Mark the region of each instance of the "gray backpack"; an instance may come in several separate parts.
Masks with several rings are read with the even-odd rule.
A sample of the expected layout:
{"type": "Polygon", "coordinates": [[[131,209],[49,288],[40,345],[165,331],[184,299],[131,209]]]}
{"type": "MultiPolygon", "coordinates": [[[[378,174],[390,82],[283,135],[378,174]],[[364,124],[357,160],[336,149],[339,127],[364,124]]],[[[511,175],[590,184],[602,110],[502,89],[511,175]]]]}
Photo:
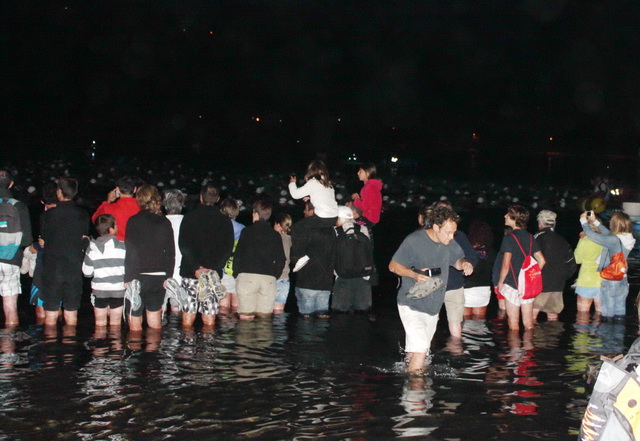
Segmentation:
{"type": "Polygon", "coordinates": [[[20,220],[20,216],[15,206],[18,201],[14,199],[6,199],[0,198],[0,259],[6,260],[10,260],[14,258],[21,244],[23,234],[20,220]]]}

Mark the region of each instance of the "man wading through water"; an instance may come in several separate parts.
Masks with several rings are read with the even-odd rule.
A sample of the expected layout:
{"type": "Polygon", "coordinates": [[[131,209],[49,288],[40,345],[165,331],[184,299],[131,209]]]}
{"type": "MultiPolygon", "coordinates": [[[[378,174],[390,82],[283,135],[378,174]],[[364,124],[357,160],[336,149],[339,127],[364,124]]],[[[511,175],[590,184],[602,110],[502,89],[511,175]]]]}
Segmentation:
{"type": "Polygon", "coordinates": [[[409,373],[418,374],[422,373],[426,357],[429,352],[432,338],[436,329],[439,313],[444,301],[446,285],[450,265],[466,275],[473,273],[473,266],[464,257],[464,252],[453,239],[460,217],[449,207],[439,207],[432,209],[426,206],[420,209],[419,220],[420,225],[429,225],[429,229],[420,229],[407,236],[394,255],[389,265],[389,270],[402,278],[402,282],[397,298],[399,312],[406,335],[405,348],[409,373]],[[437,290],[419,298],[411,296],[410,291],[417,282],[427,282],[430,276],[417,272],[432,269],[432,277],[441,279],[437,290]]]}

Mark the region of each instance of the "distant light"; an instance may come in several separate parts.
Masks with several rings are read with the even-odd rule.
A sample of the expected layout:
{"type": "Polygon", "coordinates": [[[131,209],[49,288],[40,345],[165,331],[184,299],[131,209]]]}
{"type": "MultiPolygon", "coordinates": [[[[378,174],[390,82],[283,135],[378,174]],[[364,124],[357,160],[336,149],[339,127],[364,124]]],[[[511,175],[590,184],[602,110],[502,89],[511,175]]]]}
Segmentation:
{"type": "Polygon", "coordinates": [[[214,34],[214,31],[209,31],[209,34],[212,35],[214,34]]]}
{"type": "Polygon", "coordinates": [[[302,141],[298,140],[295,142],[299,143],[302,141]]]}
{"type": "Polygon", "coordinates": [[[552,141],[553,141],[553,137],[549,137],[549,140],[552,141]]]}
{"type": "Polygon", "coordinates": [[[396,163],[398,162],[399,158],[394,156],[391,157],[391,162],[396,163]]]}
{"type": "Polygon", "coordinates": [[[612,189],[610,192],[611,194],[615,196],[619,196],[621,194],[621,190],[619,189],[612,189]]]}
{"type": "Polygon", "coordinates": [[[260,118],[258,117],[257,116],[255,120],[258,122],[260,121],[260,118]]]}
{"type": "Polygon", "coordinates": [[[392,130],[396,130],[396,126],[392,126],[391,128],[392,130]]]}
{"type": "Polygon", "coordinates": [[[472,135],[472,139],[475,140],[479,139],[478,138],[478,134],[477,133],[473,133],[472,135]]]}
{"type": "Polygon", "coordinates": [[[282,123],[282,119],[280,119],[279,122],[282,123]]]}
{"type": "Polygon", "coordinates": [[[204,116],[200,115],[199,114],[198,119],[202,119],[203,117],[204,116]]]}
{"type": "Polygon", "coordinates": [[[92,144],[94,144],[95,146],[96,142],[95,139],[94,141],[93,139],[92,144]]]}
{"type": "Polygon", "coordinates": [[[338,118],[338,122],[341,122],[341,118],[338,118]]]}
{"type": "Polygon", "coordinates": [[[183,28],[182,31],[185,32],[186,32],[186,28],[183,28]]]}

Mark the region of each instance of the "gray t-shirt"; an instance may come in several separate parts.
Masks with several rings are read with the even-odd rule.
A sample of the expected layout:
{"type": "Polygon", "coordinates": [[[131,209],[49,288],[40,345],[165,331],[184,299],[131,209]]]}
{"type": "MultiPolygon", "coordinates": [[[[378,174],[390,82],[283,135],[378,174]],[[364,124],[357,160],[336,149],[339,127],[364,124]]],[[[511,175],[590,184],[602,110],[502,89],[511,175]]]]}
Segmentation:
{"type": "Polygon", "coordinates": [[[420,229],[407,236],[394,255],[392,260],[408,268],[414,267],[418,269],[427,268],[441,268],[442,273],[439,277],[444,281],[442,289],[421,299],[410,299],[405,296],[415,283],[415,279],[408,277],[402,277],[402,284],[398,292],[397,301],[399,305],[405,305],[417,311],[424,312],[430,315],[437,315],[443,305],[449,269],[459,259],[464,257],[464,252],[455,241],[451,241],[449,245],[434,242],[428,235],[424,229],[420,229]]]}

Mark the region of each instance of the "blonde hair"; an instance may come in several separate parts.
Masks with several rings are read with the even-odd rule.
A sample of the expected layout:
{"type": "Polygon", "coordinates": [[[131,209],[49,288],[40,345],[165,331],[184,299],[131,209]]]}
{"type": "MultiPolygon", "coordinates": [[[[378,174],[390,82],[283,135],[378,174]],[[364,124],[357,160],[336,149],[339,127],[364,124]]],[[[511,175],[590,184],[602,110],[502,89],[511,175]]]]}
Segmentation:
{"type": "Polygon", "coordinates": [[[612,234],[631,233],[632,231],[632,224],[629,215],[623,212],[617,212],[613,214],[610,223],[610,229],[612,234]]]}
{"type": "Polygon", "coordinates": [[[285,233],[289,234],[291,229],[292,223],[292,219],[290,215],[286,213],[282,213],[277,216],[277,217],[275,221],[276,224],[280,225],[280,226],[285,233]]]}
{"type": "Polygon", "coordinates": [[[161,207],[162,209],[162,199],[156,187],[148,184],[145,184],[138,188],[136,195],[136,199],[141,210],[147,210],[155,214],[162,214],[161,207]]]}

